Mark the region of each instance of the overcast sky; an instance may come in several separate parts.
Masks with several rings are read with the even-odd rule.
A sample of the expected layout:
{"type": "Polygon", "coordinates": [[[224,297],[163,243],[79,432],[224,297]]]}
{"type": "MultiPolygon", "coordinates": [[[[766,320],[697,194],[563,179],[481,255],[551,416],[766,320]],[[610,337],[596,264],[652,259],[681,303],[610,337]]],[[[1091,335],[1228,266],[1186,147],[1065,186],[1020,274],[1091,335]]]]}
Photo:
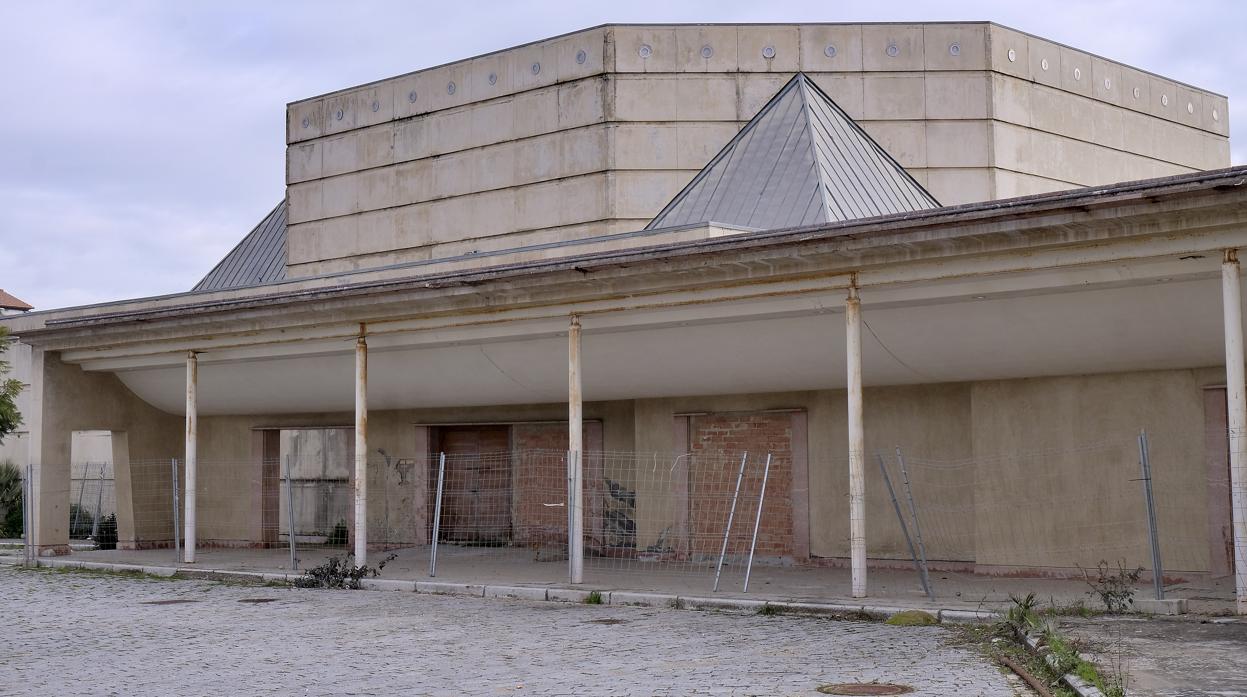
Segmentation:
{"type": "Polygon", "coordinates": [[[45,0],[0,6],[0,43],[6,50],[0,69],[0,287],[43,309],[188,290],[284,196],[284,104],[294,100],[607,22],[778,22],[992,20],[1229,96],[1235,164],[1247,163],[1247,6],[1237,0],[1168,2],[1152,0],[1093,2],[1050,0],[1044,3],[784,0],[596,3],[568,2],[248,2],[59,2],[45,0]]]}

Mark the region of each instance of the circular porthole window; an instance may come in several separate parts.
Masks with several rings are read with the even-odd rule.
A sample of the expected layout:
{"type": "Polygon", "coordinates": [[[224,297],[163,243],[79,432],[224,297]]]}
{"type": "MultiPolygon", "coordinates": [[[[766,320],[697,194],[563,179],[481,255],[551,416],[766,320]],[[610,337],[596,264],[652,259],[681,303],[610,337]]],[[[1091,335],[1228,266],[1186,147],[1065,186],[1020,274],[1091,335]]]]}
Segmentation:
{"type": "Polygon", "coordinates": [[[651,46],[647,44],[642,44],[638,50],[638,55],[643,59],[647,59],[652,56],[653,50],[651,46]]]}
{"type": "Polygon", "coordinates": [[[1015,49],[1009,49],[1007,55],[1009,62],[1016,62],[1017,55],[1015,49]]]}
{"type": "Polygon", "coordinates": [[[498,78],[496,73],[490,73],[488,77],[488,81],[490,85],[496,85],[498,78]]]}
{"type": "Polygon", "coordinates": [[[457,85],[452,81],[447,84],[447,93],[450,95],[454,95],[457,90],[457,85]]]}
{"type": "Polygon", "coordinates": [[[1049,61],[1045,58],[1041,60],[1040,66],[1042,70],[1047,71],[1049,68],[1049,61]]]}
{"type": "Polygon", "coordinates": [[[837,50],[835,46],[830,44],[826,46],[824,52],[825,56],[829,58],[834,58],[837,54],[837,50]]]}
{"type": "Polygon", "coordinates": [[[1073,76],[1076,81],[1080,81],[1082,74],[1080,68],[1075,67],[1073,71],[1073,76]]]}
{"type": "Polygon", "coordinates": [[[768,45],[762,49],[762,56],[766,59],[772,59],[776,55],[776,51],[774,47],[768,45]]]}
{"type": "Polygon", "coordinates": [[[900,49],[895,43],[890,43],[886,48],[886,54],[891,57],[895,57],[899,55],[900,49]]]}
{"type": "Polygon", "coordinates": [[[587,53],[583,50],[578,50],[576,54],[575,59],[577,64],[584,64],[587,59],[587,53]]]}
{"type": "Polygon", "coordinates": [[[413,90],[408,93],[408,99],[410,103],[416,103],[418,96],[417,92],[413,90]]]}
{"type": "Polygon", "coordinates": [[[954,42],[949,46],[948,50],[950,55],[955,56],[959,56],[960,52],[960,46],[958,42],[954,42]]]}
{"type": "Polygon", "coordinates": [[[338,109],[335,113],[335,119],[341,121],[344,117],[344,110],[340,109],[338,109]]]}
{"type": "MultiPolygon", "coordinates": [[[[302,120],[302,127],[306,129],[310,126],[310,120],[306,117],[305,116],[302,120]]],[[[1215,115],[1215,110],[1214,113],[1214,119],[1216,118],[1215,115]]]]}
{"type": "Polygon", "coordinates": [[[714,54],[713,48],[709,45],[705,45],[700,49],[700,54],[703,59],[710,59],[714,54]]]}

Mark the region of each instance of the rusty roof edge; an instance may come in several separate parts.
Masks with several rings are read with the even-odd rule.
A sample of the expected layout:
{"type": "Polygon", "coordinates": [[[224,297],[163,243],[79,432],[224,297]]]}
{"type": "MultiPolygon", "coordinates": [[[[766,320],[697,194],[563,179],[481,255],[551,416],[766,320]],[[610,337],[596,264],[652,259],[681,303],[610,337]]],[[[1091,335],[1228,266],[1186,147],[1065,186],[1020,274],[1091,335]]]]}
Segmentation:
{"type": "Polygon", "coordinates": [[[154,321],[192,315],[312,301],[327,298],[344,298],[410,289],[421,289],[480,283],[503,278],[650,262],[678,256],[705,256],[723,252],[817,242],[843,236],[866,240],[872,235],[932,227],[955,226],[1028,217],[1065,209],[1077,209],[1154,197],[1196,193],[1220,189],[1241,187],[1247,183],[1247,165],[1223,169],[1008,199],[969,204],[821,225],[743,233],[715,238],[454,271],[423,276],[373,280],[358,283],[316,287],[276,293],[60,319],[50,318],[43,329],[25,330],[22,334],[33,336],[57,330],[131,322],[154,321]]]}

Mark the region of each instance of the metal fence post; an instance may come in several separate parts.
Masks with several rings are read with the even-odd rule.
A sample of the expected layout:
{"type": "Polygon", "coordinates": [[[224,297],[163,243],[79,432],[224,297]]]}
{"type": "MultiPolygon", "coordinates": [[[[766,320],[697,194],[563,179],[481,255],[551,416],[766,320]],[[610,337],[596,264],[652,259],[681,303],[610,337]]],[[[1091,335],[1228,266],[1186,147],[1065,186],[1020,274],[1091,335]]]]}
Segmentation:
{"type": "Polygon", "coordinates": [[[26,474],[23,483],[23,543],[24,565],[31,566],[37,556],[33,548],[33,465],[28,464],[26,474]]]}
{"type": "Polygon", "coordinates": [[[876,454],[886,487],[888,491],[903,534],[905,538],[910,555],[924,591],[929,599],[934,600],[934,596],[929,584],[929,580],[921,565],[906,523],[889,474],[886,468],[885,460],[882,454],[876,454]]]}
{"type": "Polygon", "coordinates": [[[1148,441],[1146,431],[1144,430],[1139,433],[1138,439],[1142,480],[1144,484],[1153,572],[1153,580],[1156,600],[1164,600],[1163,569],[1158,538],[1157,522],[1155,512],[1151,469],[1148,450],[1148,441]]]}
{"type": "MultiPolygon", "coordinates": [[[[77,528],[82,508],[82,500],[85,488],[85,483],[86,479],[85,476],[80,480],[80,488],[77,503],[74,509],[68,537],[72,540],[77,528]]],[[[71,489],[72,487],[72,470],[73,466],[71,462],[71,489]]],[[[84,464],[84,476],[88,465],[84,464]]]]}
{"type": "Polygon", "coordinates": [[[100,521],[102,510],[102,493],[107,465],[107,463],[102,463],[99,478],[99,486],[97,490],[97,503],[92,528],[91,539],[98,544],[100,521]]]}
{"type": "Polygon", "coordinates": [[[296,537],[295,516],[293,496],[293,480],[290,454],[286,454],[286,486],[288,517],[288,542],[290,567],[292,571],[297,569],[296,547],[297,543],[296,537]]]}
{"type": "Polygon", "coordinates": [[[918,544],[919,556],[921,564],[920,568],[921,576],[924,588],[930,588],[929,576],[925,548],[921,530],[920,521],[917,515],[910,482],[901,448],[897,445],[896,450],[898,461],[902,474],[915,534],[918,544]]]}
{"type": "Polygon", "coordinates": [[[445,468],[445,453],[441,452],[439,456],[439,465],[432,534],[429,577],[435,577],[436,573],[437,549],[439,536],[445,468]]]}
{"type": "Polygon", "coordinates": [[[175,560],[180,563],[181,561],[181,537],[180,506],[179,485],[178,466],[179,462],[177,458],[171,458],[172,504],[173,536],[173,542],[175,554],[175,560]]]}
{"type": "Polygon", "coordinates": [[[727,547],[738,499],[744,471],[748,456],[748,452],[743,453],[740,467],[727,523],[721,550],[717,565],[713,590],[718,591],[721,570],[724,563],[727,547]]]}
{"type": "Polygon", "coordinates": [[[764,474],[761,485],[758,507],[755,520],[742,592],[747,593],[750,579],[752,566],[764,503],[767,483],[769,476],[769,471],[772,460],[772,454],[768,452],[764,468],[764,474]]]}

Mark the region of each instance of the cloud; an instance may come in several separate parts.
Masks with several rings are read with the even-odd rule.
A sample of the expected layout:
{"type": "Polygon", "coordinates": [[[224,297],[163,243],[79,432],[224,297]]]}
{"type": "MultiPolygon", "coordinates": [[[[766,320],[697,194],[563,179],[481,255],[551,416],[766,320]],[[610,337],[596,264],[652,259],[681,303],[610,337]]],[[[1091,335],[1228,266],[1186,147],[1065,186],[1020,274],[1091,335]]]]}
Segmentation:
{"type": "MultiPolygon", "coordinates": [[[[191,287],[283,196],[285,102],[607,22],[872,21],[992,20],[1228,95],[1234,134],[1247,128],[1247,52],[1237,35],[1247,23],[1247,5],[1231,2],[1080,2],[1057,0],[1042,6],[988,2],[709,2],[663,3],[646,0],[615,6],[586,3],[335,3],[324,0],[264,3],[224,0],[211,3],[130,2],[126,3],[7,3],[0,7],[0,41],[6,46],[5,101],[0,117],[0,286],[42,309],[182,291],[191,287]]],[[[1234,144],[1233,162],[1247,164],[1247,141],[1234,144]]]]}

